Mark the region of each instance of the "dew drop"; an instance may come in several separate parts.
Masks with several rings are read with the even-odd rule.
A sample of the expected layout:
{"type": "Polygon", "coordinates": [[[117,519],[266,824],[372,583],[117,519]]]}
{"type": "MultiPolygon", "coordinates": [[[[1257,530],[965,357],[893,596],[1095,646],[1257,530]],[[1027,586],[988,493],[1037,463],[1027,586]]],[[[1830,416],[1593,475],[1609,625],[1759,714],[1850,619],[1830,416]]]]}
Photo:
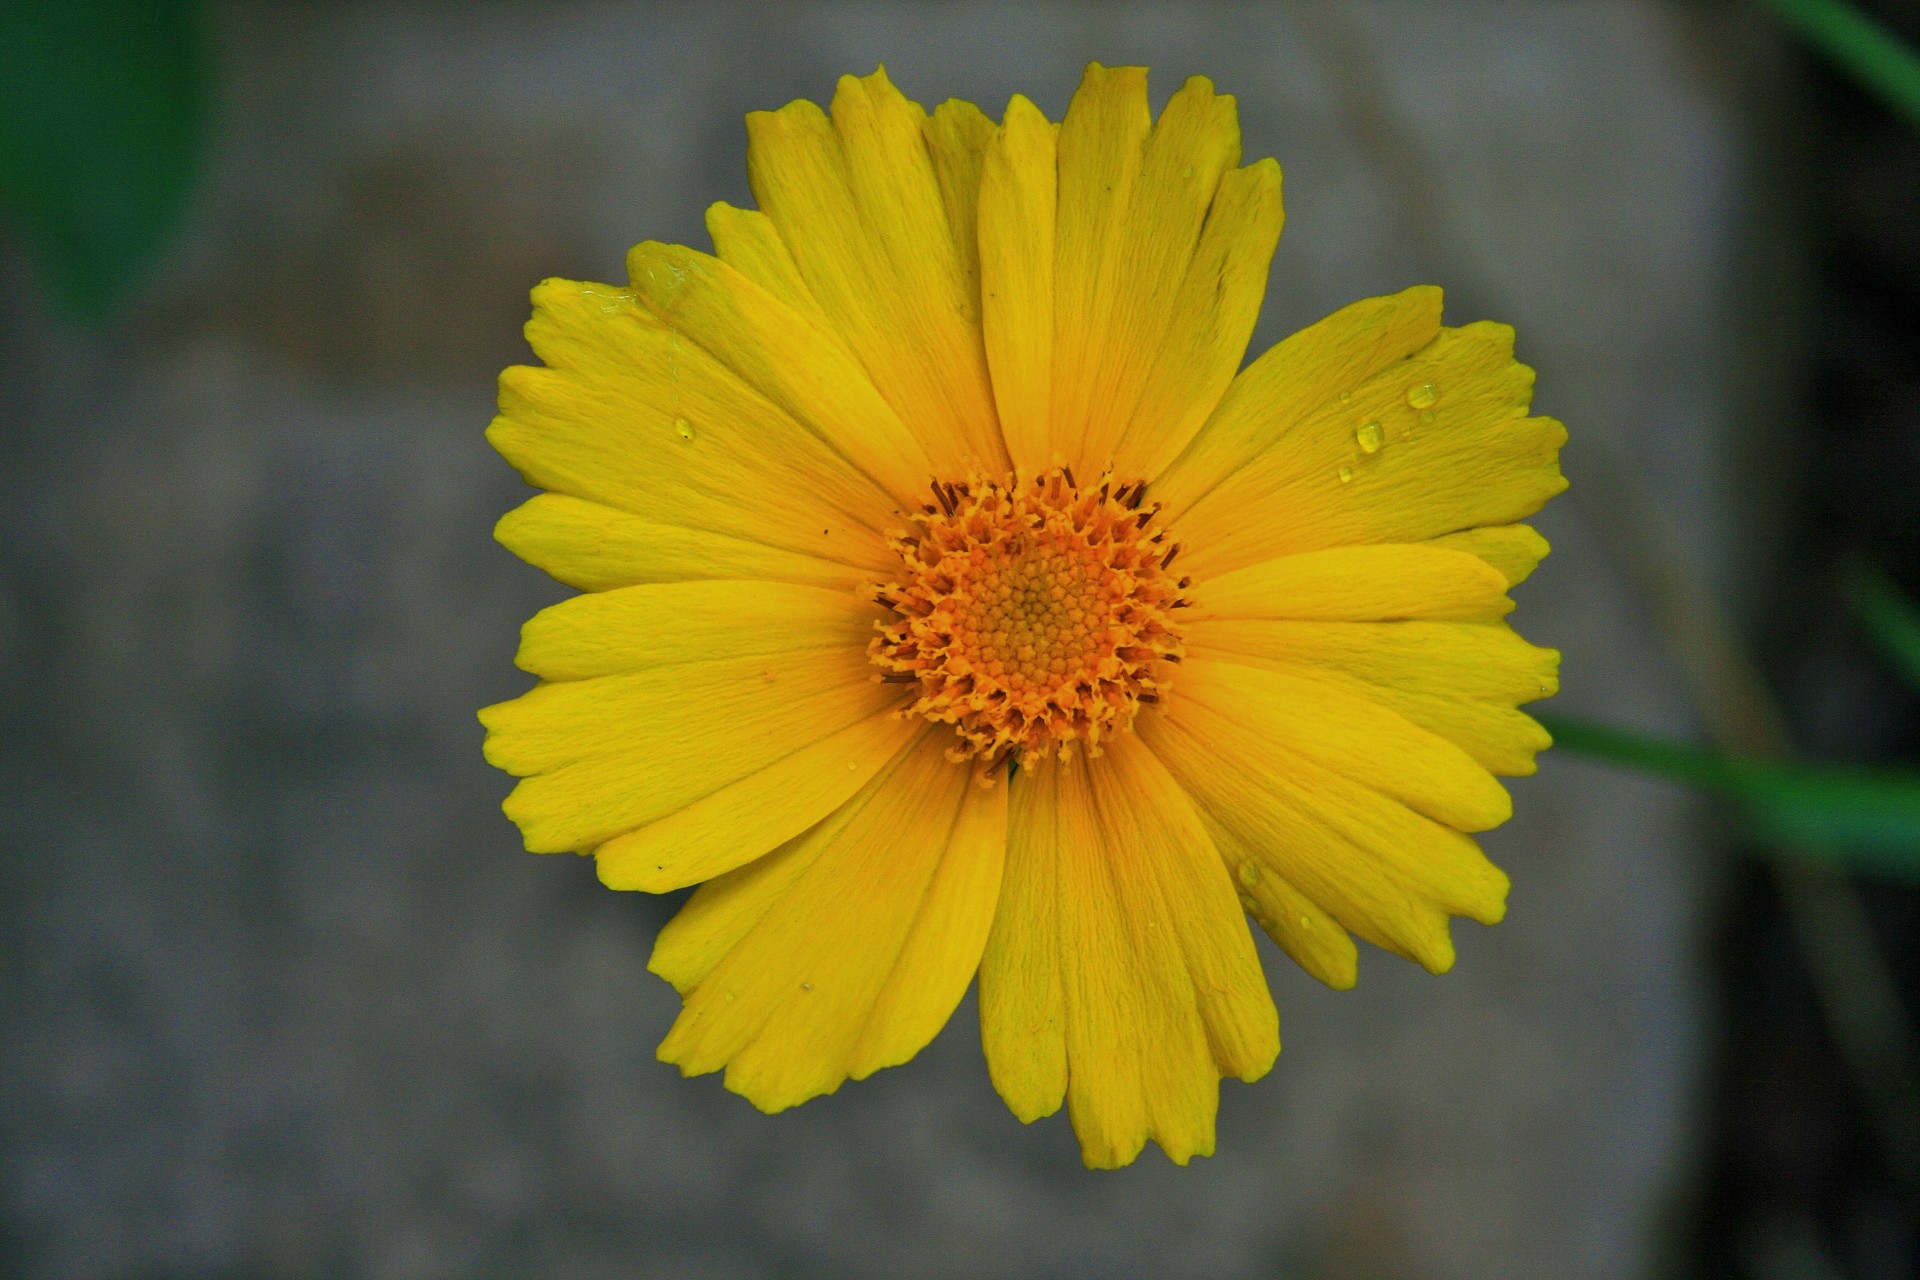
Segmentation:
{"type": "Polygon", "coordinates": [[[1311,921],[1309,917],[1303,914],[1299,918],[1300,927],[1304,929],[1311,927],[1311,921]]]}
{"type": "Polygon", "coordinates": [[[675,428],[677,433],[683,441],[691,441],[695,434],[693,426],[687,418],[681,417],[675,419],[675,428]]]}
{"type": "Polygon", "coordinates": [[[1406,394],[1407,404],[1416,409],[1426,409],[1433,405],[1437,398],[1436,388],[1430,382],[1411,387],[1406,394]]]}
{"type": "Polygon", "coordinates": [[[1353,476],[1352,468],[1343,464],[1338,468],[1337,473],[1339,481],[1343,484],[1351,483],[1353,476]]]}
{"type": "Polygon", "coordinates": [[[1424,410],[1419,415],[1420,421],[1427,423],[1434,421],[1435,415],[1432,410],[1424,410]]]}
{"type": "Polygon", "coordinates": [[[1255,887],[1261,882],[1262,874],[1260,867],[1254,862],[1248,861],[1240,864],[1237,870],[1237,875],[1240,881],[1249,888],[1255,887]]]}
{"type": "Polygon", "coordinates": [[[1346,403],[1350,401],[1353,395],[1350,391],[1344,391],[1340,393],[1338,398],[1341,403],[1346,403]]]}
{"type": "Polygon", "coordinates": [[[1381,424],[1377,421],[1368,421],[1356,429],[1356,441],[1362,452],[1370,455],[1379,451],[1385,441],[1381,424]]]}
{"type": "Polygon", "coordinates": [[[1183,177],[1190,178],[1194,177],[1195,168],[1191,165],[1186,165],[1183,171],[1183,177]]]}
{"type": "Polygon", "coordinates": [[[810,982],[802,982],[801,985],[802,990],[807,991],[813,990],[813,984],[810,982]]]}
{"type": "Polygon", "coordinates": [[[1238,895],[1243,908],[1250,913],[1257,913],[1259,903],[1249,894],[1242,892],[1238,895]]]}

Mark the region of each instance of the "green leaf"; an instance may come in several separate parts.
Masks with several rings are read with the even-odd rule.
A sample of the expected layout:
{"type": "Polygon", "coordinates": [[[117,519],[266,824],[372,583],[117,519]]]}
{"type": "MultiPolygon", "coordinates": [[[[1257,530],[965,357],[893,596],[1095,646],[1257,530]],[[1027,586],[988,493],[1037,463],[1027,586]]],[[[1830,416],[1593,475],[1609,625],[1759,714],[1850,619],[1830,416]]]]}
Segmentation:
{"type": "Polygon", "coordinates": [[[1850,75],[1855,81],[1913,124],[1920,128],[1920,58],[1880,23],[1841,0],[1765,0],[1765,4],[1850,75]]]}
{"type": "Polygon", "coordinates": [[[1907,598],[1890,576],[1876,564],[1858,557],[1848,564],[1843,580],[1843,588],[1848,604],[1870,638],[1908,686],[1920,692],[1920,608],[1907,598]]]}
{"type": "Polygon", "coordinates": [[[1756,840],[1808,859],[1841,864],[1862,872],[1920,880],[1920,771],[1817,765],[1773,765],[1731,759],[1701,748],[1559,716],[1540,717],[1561,748],[1668,779],[1731,800],[1741,809],[1756,840]]]}
{"type": "Polygon", "coordinates": [[[97,322],[122,300],[164,248],[187,207],[205,124],[203,44],[193,0],[31,0],[0,5],[0,214],[34,258],[39,278],[59,308],[74,318],[97,322]]]}

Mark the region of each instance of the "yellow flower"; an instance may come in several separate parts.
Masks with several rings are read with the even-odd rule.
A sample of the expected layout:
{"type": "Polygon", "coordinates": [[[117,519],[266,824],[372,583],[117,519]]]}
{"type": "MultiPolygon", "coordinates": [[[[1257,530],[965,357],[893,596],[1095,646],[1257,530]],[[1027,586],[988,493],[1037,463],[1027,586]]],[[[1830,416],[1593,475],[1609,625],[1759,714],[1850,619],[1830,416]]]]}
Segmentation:
{"type": "Polygon", "coordinates": [[[1523,519],[1559,490],[1560,424],[1526,416],[1532,380],[1503,325],[1442,328],[1437,288],[1355,303],[1240,368],[1282,222],[1279,168],[1269,159],[1241,168],[1234,102],[1196,77],[1152,120],[1143,69],[1092,66],[1059,126],[1016,96],[1001,123],[956,100],[927,115],[879,74],[841,80],[829,114],[805,101],[749,117],[748,170],[759,212],[714,205],[707,217],[716,255],[649,241],[631,251],[628,287],[545,281],[526,334],[545,366],[507,369],[490,441],[541,493],[501,521],[502,543],[583,592],[528,622],[518,658],[538,687],[483,713],[490,761],[522,779],[504,806],[532,850],[592,852],[607,886],[656,892],[701,886],[659,938],[650,966],[685,997],[660,1056],[778,1111],[910,1058],[940,1030],[975,977],[992,1082],[1023,1122],[1067,1106],[1089,1166],[1124,1165],[1152,1138],[1178,1163],[1212,1150],[1219,1077],[1258,1078],[1278,1053],[1277,1019],[1242,908],[1305,970],[1337,989],[1355,982],[1355,935],[1440,973],[1453,963],[1448,917],[1500,920],[1508,881],[1468,836],[1510,816],[1499,774],[1529,774],[1548,736],[1516,706],[1555,690],[1557,657],[1509,630],[1507,594],[1547,550],[1523,519]]]}

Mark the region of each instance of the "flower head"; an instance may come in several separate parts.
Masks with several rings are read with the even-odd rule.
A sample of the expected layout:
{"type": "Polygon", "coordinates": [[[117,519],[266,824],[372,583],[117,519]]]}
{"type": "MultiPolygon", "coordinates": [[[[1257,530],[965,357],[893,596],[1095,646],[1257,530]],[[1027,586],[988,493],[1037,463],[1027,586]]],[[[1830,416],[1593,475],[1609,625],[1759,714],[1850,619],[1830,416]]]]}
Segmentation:
{"type": "Polygon", "coordinates": [[[1355,935],[1440,973],[1453,963],[1448,917],[1499,920],[1508,882],[1468,837],[1511,813],[1495,774],[1528,774],[1548,737],[1516,706],[1555,691],[1557,658],[1506,626],[1507,594],[1547,550],[1522,520],[1561,489],[1559,424],[1527,415],[1532,378],[1498,324],[1443,328],[1433,287],[1355,303],[1240,367],[1281,225],[1280,172],[1272,160],[1241,167],[1233,101],[1194,78],[1152,119],[1144,70],[1092,66],[1059,126],[1017,96],[998,124],[966,102],[923,112],[879,74],[841,80],[830,115],[807,101],[749,117],[749,175],[760,210],[710,209],[714,255],[650,241],[632,250],[628,286],[544,282],[527,335],[545,366],[508,369],[490,440],[542,493],[502,520],[498,536],[517,554],[584,592],[529,621],[518,659],[541,683],[483,714],[489,760],[522,778],[505,805],[532,850],[593,852],[606,885],[657,892],[701,886],[659,938],[651,963],[685,998],[659,1056],[777,1111],[911,1057],[939,1031],[977,974],[985,1054],[995,1087],[1024,1121],[1067,1107],[1089,1165],[1123,1165],[1152,1137],[1178,1162],[1211,1151],[1219,1077],[1263,1075],[1280,1046],[1247,915],[1309,972],[1335,988],[1355,981],[1355,935]]]}

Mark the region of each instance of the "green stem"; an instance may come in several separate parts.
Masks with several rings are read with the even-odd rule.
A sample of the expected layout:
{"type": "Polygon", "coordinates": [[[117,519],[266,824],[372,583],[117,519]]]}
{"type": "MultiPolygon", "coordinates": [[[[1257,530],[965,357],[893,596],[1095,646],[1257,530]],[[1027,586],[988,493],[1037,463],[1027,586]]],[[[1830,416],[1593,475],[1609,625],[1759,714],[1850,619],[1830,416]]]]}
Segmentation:
{"type": "Polygon", "coordinates": [[[1766,5],[1861,84],[1916,127],[1920,127],[1920,57],[1877,21],[1841,0],[1763,0],[1766,5]]]}
{"type": "Polygon", "coordinates": [[[1907,598],[1884,570],[1864,558],[1856,558],[1848,563],[1843,581],[1849,604],[1868,636],[1908,686],[1920,692],[1920,608],[1907,598]]]}

